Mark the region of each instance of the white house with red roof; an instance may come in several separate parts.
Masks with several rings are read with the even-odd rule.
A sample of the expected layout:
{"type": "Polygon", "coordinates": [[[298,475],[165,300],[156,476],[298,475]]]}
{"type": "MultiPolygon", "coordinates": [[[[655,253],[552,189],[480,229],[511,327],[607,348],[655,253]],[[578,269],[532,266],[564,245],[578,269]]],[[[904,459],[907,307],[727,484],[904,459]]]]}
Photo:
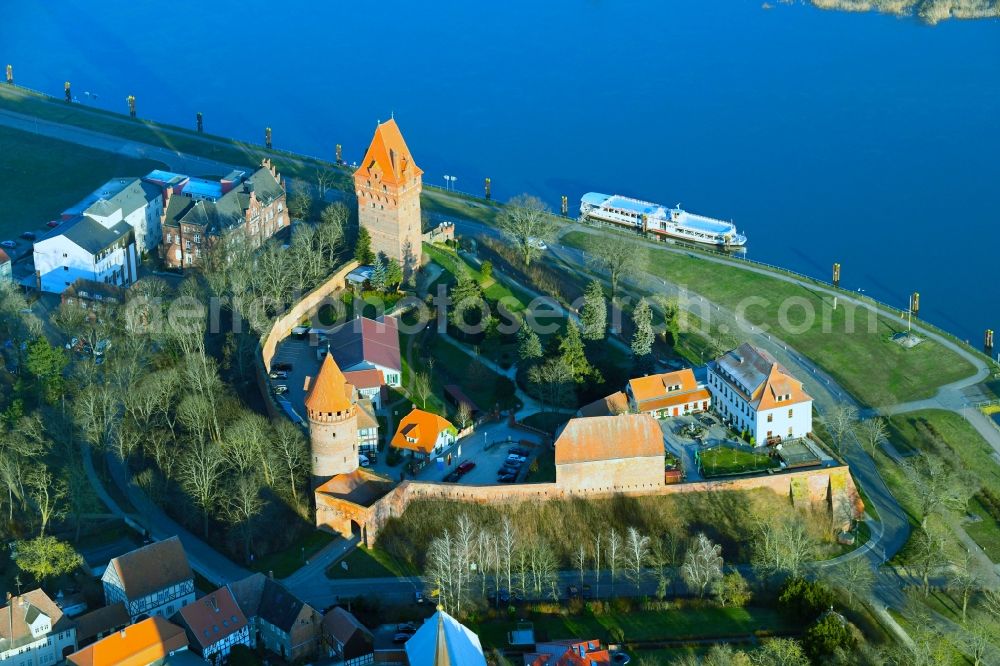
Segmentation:
{"type": "Polygon", "coordinates": [[[804,391],[802,383],[796,379],[767,352],[745,343],[708,364],[707,385],[718,413],[740,431],[744,431],[758,444],[778,440],[804,437],[812,432],[812,398],[804,391]]]}
{"type": "Polygon", "coordinates": [[[630,410],[637,413],[648,413],[660,418],[683,415],[708,410],[711,402],[711,395],[704,385],[698,383],[692,370],[688,368],[672,372],[650,375],[633,379],[629,381],[626,391],[630,410]]]}

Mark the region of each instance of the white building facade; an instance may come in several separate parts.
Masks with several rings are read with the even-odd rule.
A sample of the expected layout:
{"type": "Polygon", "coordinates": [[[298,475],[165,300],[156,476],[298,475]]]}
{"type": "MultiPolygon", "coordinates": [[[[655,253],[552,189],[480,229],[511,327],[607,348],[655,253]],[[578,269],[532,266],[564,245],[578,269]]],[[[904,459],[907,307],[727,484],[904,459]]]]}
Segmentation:
{"type": "Polygon", "coordinates": [[[108,228],[87,216],[79,216],[65,222],[51,233],[34,244],[34,262],[36,277],[36,285],[42,292],[61,293],[76,280],[81,279],[122,287],[130,286],[137,278],[138,255],[132,227],[121,221],[108,228]]]}
{"type": "Polygon", "coordinates": [[[743,432],[756,444],[805,437],[812,432],[812,398],[803,390],[802,383],[795,379],[769,353],[744,343],[708,365],[707,384],[715,410],[738,431],[743,432]]]}
{"type": "Polygon", "coordinates": [[[12,666],[51,666],[63,661],[65,655],[76,650],[76,627],[58,608],[40,588],[26,594],[12,597],[0,612],[0,663],[12,666]]]}
{"type": "Polygon", "coordinates": [[[137,253],[141,255],[156,248],[159,244],[162,236],[161,225],[164,209],[164,201],[161,186],[138,178],[117,178],[111,179],[80,202],[63,213],[64,218],[77,215],[86,215],[109,229],[120,222],[125,222],[133,229],[137,253]]]}

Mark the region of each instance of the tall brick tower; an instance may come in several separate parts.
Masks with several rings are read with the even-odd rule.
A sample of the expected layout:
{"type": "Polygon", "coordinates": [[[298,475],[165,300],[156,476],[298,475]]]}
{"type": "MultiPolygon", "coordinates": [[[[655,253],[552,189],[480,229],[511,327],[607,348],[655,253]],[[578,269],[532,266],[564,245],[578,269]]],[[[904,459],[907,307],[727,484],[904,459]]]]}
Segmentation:
{"type": "Polygon", "coordinates": [[[415,163],[395,121],[391,120],[377,126],[373,139],[358,170],[353,174],[358,201],[360,225],[368,230],[372,240],[372,249],[376,254],[383,253],[389,258],[399,261],[407,277],[419,266],[421,250],[421,228],[420,195],[422,187],[422,171],[415,163]]]}
{"type": "Polygon", "coordinates": [[[358,408],[355,387],[347,382],[342,372],[331,355],[327,353],[316,378],[309,381],[308,392],[305,402],[308,417],[312,464],[312,482],[315,487],[336,475],[350,473],[357,469],[359,462],[358,439],[358,408]]]}

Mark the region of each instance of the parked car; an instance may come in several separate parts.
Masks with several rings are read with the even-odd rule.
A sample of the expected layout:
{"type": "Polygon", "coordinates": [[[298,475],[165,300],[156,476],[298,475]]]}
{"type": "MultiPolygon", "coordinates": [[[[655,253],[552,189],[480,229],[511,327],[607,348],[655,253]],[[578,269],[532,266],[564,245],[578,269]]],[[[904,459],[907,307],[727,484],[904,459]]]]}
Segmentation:
{"type": "Polygon", "coordinates": [[[17,244],[15,241],[9,240],[5,240],[7,241],[0,242],[0,247],[11,249],[16,248],[17,244]]]}
{"type": "Polygon", "coordinates": [[[617,666],[621,665],[622,666],[629,664],[631,660],[630,656],[626,653],[618,651],[616,651],[611,654],[611,663],[617,666]]]}
{"type": "Polygon", "coordinates": [[[507,456],[507,461],[510,462],[523,463],[526,461],[526,457],[515,454],[511,454],[507,456]]]}
{"type": "Polygon", "coordinates": [[[280,362],[272,364],[272,371],[283,371],[288,372],[292,371],[293,367],[292,363],[288,362],[280,362]]]}
{"type": "Polygon", "coordinates": [[[507,468],[518,470],[524,465],[523,461],[513,460],[508,459],[503,463],[502,467],[507,468]]]}
{"type": "Polygon", "coordinates": [[[417,630],[417,627],[411,623],[404,623],[397,626],[396,631],[399,633],[404,633],[415,634],[417,630]]]}
{"type": "Polygon", "coordinates": [[[413,635],[408,633],[402,632],[398,632],[394,634],[392,641],[395,644],[403,644],[407,642],[413,635]]]}
{"type": "Polygon", "coordinates": [[[460,476],[464,475],[471,471],[476,466],[474,462],[470,461],[465,461],[458,465],[455,471],[459,472],[460,476]]]}
{"type": "Polygon", "coordinates": [[[502,474],[498,476],[498,482],[503,483],[512,483],[516,482],[517,474],[513,473],[508,473],[506,474],[502,474]]]}
{"type": "Polygon", "coordinates": [[[417,590],[416,592],[415,590],[415,602],[418,604],[422,604],[425,602],[425,598],[422,591],[421,590],[417,590]]]}
{"type": "Polygon", "coordinates": [[[570,585],[567,589],[567,596],[571,599],[580,597],[580,589],[575,585],[570,585]]]}
{"type": "Polygon", "coordinates": [[[25,232],[21,234],[21,238],[22,238],[29,241],[34,241],[37,237],[35,233],[33,232],[25,232]]]}
{"type": "Polygon", "coordinates": [[[287,379],[288,375],[286,371],[280,370],[274,370],[268,374],[273,379],[287,379]]]}
{"type": "Polygon", "coordinates": [[[460,480],[461,475],[457,470],[453,470],[444,477],[443,481],[449,483],[454,483],[460,480]]]}
{"type": "Polygon", "coordinates": [[[280,384],[273,387],[273,391],[275,395],[282,395],[288,392],[288,388],[287,385],[280,384]]]}
{"type": "Polygon", "coordinates": [[[370,466],[370,461],[367,456],[363,454],[359,454],[359,465],[366,468],[370,466]]]}
{"type": "Polygon", "coordinates": [[[49,228],[54,228],[60,225],[60,221],[54,220],[50,221],[45,225],[49,228]]]}
{"type": "Polygon", "coordinates": [[[526,457],[530,455],[530,451],[528,449],[521,447],[513,447],[508,450],[508,455],[515,455],[523,457],[526,457]]]}

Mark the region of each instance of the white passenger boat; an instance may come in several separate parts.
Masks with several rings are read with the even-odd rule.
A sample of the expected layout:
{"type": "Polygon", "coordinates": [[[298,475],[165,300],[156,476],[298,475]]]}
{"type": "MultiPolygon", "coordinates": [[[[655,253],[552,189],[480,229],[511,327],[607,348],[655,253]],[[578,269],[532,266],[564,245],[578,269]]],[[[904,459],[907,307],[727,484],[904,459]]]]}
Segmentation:
{"type": "Polygon", "coordinates": [[[658,204],[618,195],[610,195],[591,192],[582,196],[580,210],[583,217],[614,224],[644,232],[656,234],[678,240],[704,244],[722,248],[735,249],[744,247],[747,241],[746,236],[739,233],[732,223],[684,211],[679,204],[671,209],[658,204]]]}

